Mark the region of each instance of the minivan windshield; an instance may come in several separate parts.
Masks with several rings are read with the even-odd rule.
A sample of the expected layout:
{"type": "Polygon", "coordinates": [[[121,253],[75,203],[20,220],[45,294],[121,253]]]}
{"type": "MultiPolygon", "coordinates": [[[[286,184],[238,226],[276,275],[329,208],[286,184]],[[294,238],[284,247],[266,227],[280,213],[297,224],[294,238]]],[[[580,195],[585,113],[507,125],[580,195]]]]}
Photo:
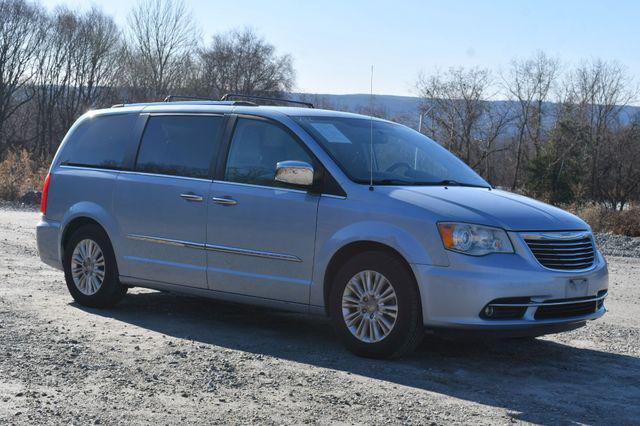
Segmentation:
{"type": "Polygon", "coordinates": [[[373,183],[379,185],[437,185],[490,187],[490,185],[462,161],[431,139],[405,126],[375,119],[344,117],[299,116],[291,117],[316,139],[329,153],[349,178],[358,183],[369,183],[372,167],[373,183]],[[371,156],[374,162],[371,168],[371,156]]]}

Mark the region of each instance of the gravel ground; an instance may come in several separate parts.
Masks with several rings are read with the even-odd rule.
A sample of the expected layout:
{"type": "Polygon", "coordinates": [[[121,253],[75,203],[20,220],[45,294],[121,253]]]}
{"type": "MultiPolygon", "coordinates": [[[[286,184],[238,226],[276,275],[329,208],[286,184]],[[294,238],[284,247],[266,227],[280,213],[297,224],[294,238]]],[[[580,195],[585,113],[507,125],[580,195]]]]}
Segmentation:
{"type": "MultiPolygon", "coordinates": [[[[33,230],[39,214],[25,209],[0,209],[0,424],[103,424],[250,423],[471,424],[502,424],[521,422],[548,424],[640,424],[640,258],[609,257],[611,280],[607,316],[576,331],[529,341],[499,341],[449,342],[428,338],[415,354],[396,361],[362,360],[345,351],[335,339],[327,321],[312,317],[136,289],[115,308],[103,311],[83,308],[73,302],[64,285],[62,273],[38,262],[33,230]]],[[[615,248],[615,238],[605,237],[605,249],[622,254],[626,246],[615,248]]]]}

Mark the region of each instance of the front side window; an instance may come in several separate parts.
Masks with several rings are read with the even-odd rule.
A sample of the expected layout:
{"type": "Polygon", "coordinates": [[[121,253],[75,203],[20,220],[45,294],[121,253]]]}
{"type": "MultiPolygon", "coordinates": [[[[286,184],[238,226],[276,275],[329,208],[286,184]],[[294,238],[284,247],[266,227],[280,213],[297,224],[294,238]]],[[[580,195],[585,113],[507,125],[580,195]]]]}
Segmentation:
{"type": "Polygon", "coordinates": [[[125,167],[126,157],[134,145],[134,127],[138,114],[106,114],[87,118],[81,122],[77,128],[69,137],[62,154],[62,164],[68,165],[114,169],[121,169],[125,167]]]}
{"type": "Polygon", "coordinates": [[[224,118],[220,116],[208,116],[168,115],[166,116],[151,116],[147,123],[139,150],[136,166],[136,170],[150,173],[174,175],[198,178],[210,178],[211,163],[215,160],[224,118]]]}
{"type": "Polygon", "coordinates": [[[354,181],[360,183],[369,183],[372,174],[374,184],[389,185],[440,185],[445,184],[489,187],[488,183],[463,162],[431,139],[413,130],[401,125],[374,119],[343,117],[293,117],[297,122],[321,144],[335,160],[344,172],[354,181]]]}
{"type": "Polygon", "coordinates": [[[236,125],[228,156],[225,174],[225,181],[271,186],[282,186],[283,184],[275,181],[276,163],[289,160],[302,161],[313,164],[310,156],[288,132],[279,126],[263,120],[239,118],[236,125]]]}

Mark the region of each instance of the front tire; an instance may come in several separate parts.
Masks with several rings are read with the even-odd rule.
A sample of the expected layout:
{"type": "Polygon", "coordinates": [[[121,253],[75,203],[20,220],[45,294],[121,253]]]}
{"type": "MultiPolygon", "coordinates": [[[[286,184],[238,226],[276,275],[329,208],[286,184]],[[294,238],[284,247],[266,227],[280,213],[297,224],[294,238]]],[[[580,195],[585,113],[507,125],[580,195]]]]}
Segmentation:
{"type": "Polygon", "coordinates": [[[99,308],[106,308],[114,305],[127,293],[127,287],[123,286],[119,281],[116,261],[112,246],[107,235],[98,225],[88,224],[80,227],[71,235],[65,247],[63,263],[66,283],[69,291],[75,301],[84,306],[99,308]]]}
{"type": "Polygon", "coordinates": [[[393,358],[401,356],[413,350],[423,338],[423,328],[420,299],[414,276],[407,266],[398,258],[384,252],[368,251],[357,255],[347,261],[338,271],[332,286],[329,300],[331,317],[336,333],[344,345],[351,351],[360,356],[375,358],[393,358]]]}

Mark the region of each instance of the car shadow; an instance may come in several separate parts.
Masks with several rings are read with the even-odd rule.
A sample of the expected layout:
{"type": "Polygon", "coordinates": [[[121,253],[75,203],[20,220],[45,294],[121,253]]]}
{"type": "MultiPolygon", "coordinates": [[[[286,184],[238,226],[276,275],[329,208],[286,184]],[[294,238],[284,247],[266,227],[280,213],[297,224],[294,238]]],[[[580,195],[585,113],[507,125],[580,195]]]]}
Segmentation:
{"type": "Polygon", "coordinates": [[[329,322],[323,318],[166,293],[136,291],[110,310],[99,310],[75,306],[86,311],[167,335],[226,348],[271,356],[316,366],[349,372],[371,378],[492,406],[506,408],[514,420],[544,424],[571,423],[640,423],[640,358],[596,350],[575,347],[542,339],[450,341],[427,337],[415,353],[397,360],[385,361],[359,358],[346,351],[335,338],[329,322]]]}

